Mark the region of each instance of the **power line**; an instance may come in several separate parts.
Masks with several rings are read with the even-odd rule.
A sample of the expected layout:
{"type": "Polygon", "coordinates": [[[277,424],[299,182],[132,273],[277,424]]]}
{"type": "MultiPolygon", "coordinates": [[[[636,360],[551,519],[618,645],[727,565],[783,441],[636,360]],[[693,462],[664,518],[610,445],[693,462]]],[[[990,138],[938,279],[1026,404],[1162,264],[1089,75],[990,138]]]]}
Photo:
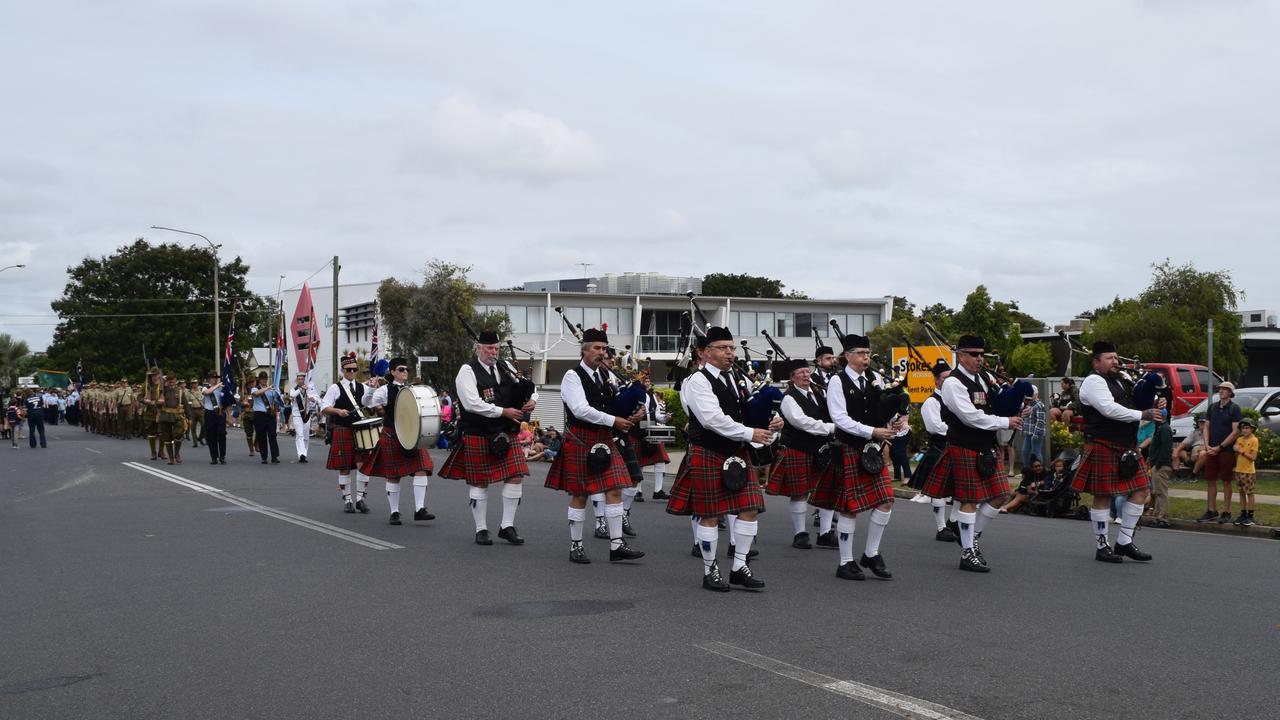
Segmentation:
{"type": "MultiPolygon", "coordinates": [[[[72,319],[95,318],[155,317],[176,316],[200,316],[211,315],[209,311],[201,312],[169,312],[102,314],[47,315],[43,314],[0,314],[0,318],[10,317],[15,318],[58,318],[62,320],[72,319]]],[[[254,310],[240,308],[236,311],[241,314],[262,313],[276,314],[278,309],[272,307],[254,310]]],[[[224,312],[221,314],[230,314],[230,310],[224,312]]]]}
{"type": "Polygon", "coordinates": [[[317,275],[326,268],[332,266],[333,260],[331,259],[327,261],[314,272],[306,278],[305,278],[300,282],[292,286],[281,291],[282,292],[287,292],[299,288],[309,280],[317,275]]]}

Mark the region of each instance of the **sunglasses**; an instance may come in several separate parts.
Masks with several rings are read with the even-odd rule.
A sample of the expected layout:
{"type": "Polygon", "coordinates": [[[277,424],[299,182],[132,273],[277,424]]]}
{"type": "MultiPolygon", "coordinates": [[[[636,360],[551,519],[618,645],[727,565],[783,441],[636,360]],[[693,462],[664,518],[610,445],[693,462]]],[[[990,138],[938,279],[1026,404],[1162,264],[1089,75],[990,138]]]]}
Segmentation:
{"type": "Polygon", "coordinates": [[[408,368],[404,366],[400,366],[400,367],[393,368],[395,372],[407,372],[408,368]]]}
{"type": "Polygon", "coordinates": [[[985,356],[985,351],[962,351],[962,354],[967,355],[974,358],[981,358],[985,356]]]}
{"type": "Polygon", "coordinates": [[[345,373],[352,372],[356,372],[357,368],[353,367],[343,367],[341,371],[345,373]]]}

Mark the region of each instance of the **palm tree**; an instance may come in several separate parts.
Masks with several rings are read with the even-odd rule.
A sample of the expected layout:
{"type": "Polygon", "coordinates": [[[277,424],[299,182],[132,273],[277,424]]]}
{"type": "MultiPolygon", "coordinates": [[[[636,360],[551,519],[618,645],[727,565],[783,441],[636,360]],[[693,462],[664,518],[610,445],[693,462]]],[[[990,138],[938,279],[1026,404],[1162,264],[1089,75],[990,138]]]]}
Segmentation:
{"type": "Polygon", "coordinates": [[[12,375],[17,368],[20,361],[30,353],[29,348],[25,341],[16,340],[8,334],[0,333],[0,384],[7,386],[11,385],[12,375]]]}

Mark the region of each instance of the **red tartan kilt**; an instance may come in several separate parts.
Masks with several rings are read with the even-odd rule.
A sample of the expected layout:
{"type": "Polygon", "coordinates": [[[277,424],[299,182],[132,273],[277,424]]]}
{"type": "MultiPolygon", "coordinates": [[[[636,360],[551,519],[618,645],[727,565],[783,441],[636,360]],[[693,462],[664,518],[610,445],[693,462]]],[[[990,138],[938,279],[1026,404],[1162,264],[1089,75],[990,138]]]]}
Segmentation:
{"type": "Polygon", "coordinates": [[[530,472],[521,446],[517,443],[512,443],[506,456],[501,459],[496,458],[490,453],[490,440],[482,436],[468,434],[463,436],[462,442],[454,446],[439,472],[440,477],[450,479],[463,480],[467,485],[484,488],[490,485],[528,476],[530,472]]]}
{"type": "Polygon", "coordinates": [[[842,457],[834,458],[826,473],[820,478],[809,499],[809,503],[817,507],[851,515],[878,507],[892,501],[893,497],[888,466],[883,467],[879,475],[875,476],[866,473],[859,464],[860,450],[846,447],[839,449],[842,457]]]}
{"type": "Polygon", "coordinates": [[[614,441],[611,428],[601,426],[594,426],[585,429],[577,426],[571,426],[566,431],[561,449],[554,458],[544,486],[554,490],[560,490],[575,496],[583,496],[632,487],[632,481],[618,447],[614,441]],[[590,448],[597,443],[605,443],[612,448],[611,465],[603,473],[593,474],[587,468],[587,458],[590,448]]]}
{"type": "Polygon", "coordinates": [[[691,445],[669,493],[666,510],[670,514],[708,517],[752,511],[764,512],[765,508],[764,498],[755,469],[750,466],[744,451],[736,455],[748,463],[746,487],[735,493],[725,490],[722,481],[722,465],[728,456],[711,451],[701,446],[691,445]]]}
{"type": "Polygon", "coordinates": [[[433,462],[426,448],[419,448],[412,454],[407,456],[403,453],[398,439],[390,434],[389,429],[384,426],[381,431],[379,441],[375,449],[369,454],[360,467],[360,472],[367,476],[394,479],[411,476],[420,471],[425,471],[427,475],[431,475],[434,469],[433,462]]]}
{"type": "Polygon", "coordinates": [[[332,432],[325,469],[348,473],[367,459],[367,453],[356,450],[354,443],[354,434],[351,427],[335,425],[332,432]]]}
{"type": "Polygon", "coordinates": [[[668,452],[662,443],[649,444],[644,442],[642,434],[638,436],[634,434],[630,436],[636,452],[640,466],[645,467],[659,463],[670,463],[670,458],[668,452]]]}
{"type": "Polygon", "coordinates": [[[948,444],[920,492],[931,498],[951,497],[958,503],[980,503],[1001,497],[1009,492],[1009,486],[1002,461],[997,452],[995,473],[985,478],[981,476],[976,465],[978,455],[976,451],[948,444]]]}
{"type": "Polygon", "coordinates": [[[1127,450],[1136,448],[1104,440],[1094,440],[1085,442],[1079,469],[1072,482],[1073,489],[1089,493],[1096,496],[1106,496],[1127,495],[1135,491],[1148,488],[1150,483],[1146,462],[1139,456],[1138,470],[1131,478],[1123,479],[1118,475],[1118,463],[1121,455],[1127,450]]]}
{"type": "MultiPolygon", "coordinates": [[[[766,494],[793,497],[800,497],[812,492],[819,481],[819,474],[814,467],[814,456],[793,448],[784,448],[770,474],[765,489],[766,494]]],[[[820,475],[825,478],[831,474],[831,464],[820,475]]]]}

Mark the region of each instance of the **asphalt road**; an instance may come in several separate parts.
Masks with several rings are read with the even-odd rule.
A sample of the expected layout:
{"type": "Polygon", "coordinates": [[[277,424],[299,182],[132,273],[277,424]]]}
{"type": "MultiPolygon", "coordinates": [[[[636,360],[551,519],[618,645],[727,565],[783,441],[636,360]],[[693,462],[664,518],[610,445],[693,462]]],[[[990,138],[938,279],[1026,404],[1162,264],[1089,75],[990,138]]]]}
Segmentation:
{"type": "MultiPolygon", "coordinates": [[[[569,564],[564,496],[541,488],[547,465],[536,465],[516,523],[528,544],[477,547],[463,484],[433,478],[427,502],[439,519],[390,527],[379,480],[371,485],[372,514],[344,515],[319,442],[310,463],[263,466],[245,456],[241,435],[233,433],[230,465],[211,467],[204,449],[186,451],[182,467],[147,462],[143,443],[103,439],[60,425],[46,450],[0,450],[0,641],[0,718],[327,718],[400,716],[466,718],[838,718],[953,717],[1049,719],[1275,717],[1280,713],[1280,621],[1275,541],[1143,529],[1138,543],[1156,556],[1151,565],[1095,563],[1084,523],[1017,516],[995,520],[983,542],[994,571],[981,577],[956,570],[957,547],[935,542],[927,506],[899,501],[882,548],[895,579],[854,583],[835,578],[835,550],[792,550],[785,502],[772,497],[762,520],[756,574],[769,584],[763,592],[705,593],[686,518],[669,517],[655,501],[635,505],[636,546],[649,554],[636,564],[609,564],[606,542],[587,537],[591,566],[569,564]],[[287,521],[123,464],[133,461],[230,493],[239,498],[402,547],[381,550],[287,521]]],[[[491,529],[496,531],[501,501],[496,489],[490,492],[491,529]]],[[[407,482],[401,508],[412,510],[407,482]]]]}

